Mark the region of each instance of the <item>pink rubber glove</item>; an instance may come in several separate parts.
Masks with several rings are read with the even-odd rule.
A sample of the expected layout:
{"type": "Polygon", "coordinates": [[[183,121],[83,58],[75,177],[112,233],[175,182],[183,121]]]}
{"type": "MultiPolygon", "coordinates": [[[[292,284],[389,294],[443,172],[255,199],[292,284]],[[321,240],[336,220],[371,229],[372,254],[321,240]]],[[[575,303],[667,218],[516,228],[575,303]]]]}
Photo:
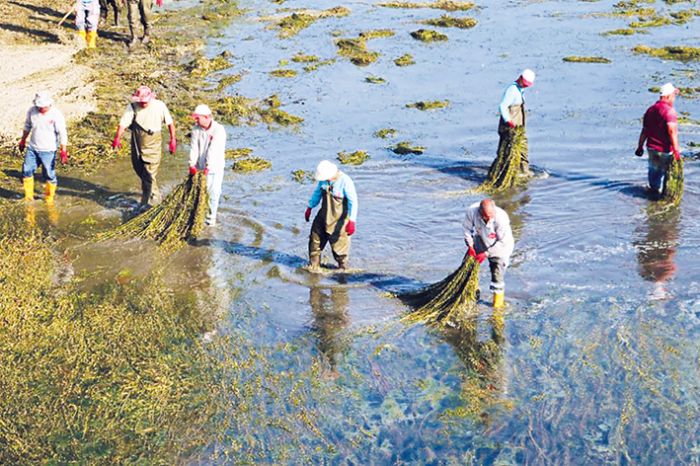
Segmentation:
{"type": "Polygon", "coordinates": [[[163,5],[163,0],[156,0],[156,4],[158,7],[162,7],[163,5]]]}
{"type": "Polygon", "coordinates": [[[66,165],[68,162],[68,154],[66,149],[62,149],[60,152],[60,161],[62,165],[66,165]]]}
{"type": "Polygon", "coordinates": [[[203,173],[205,176],[208,175],[209,172],[208,168],[204,168],[203,173]]]}
{"type": "Polygon", "coordinates": [[[312,213],[312,209],[309,207],[307,207],[304,216],[307,223],[310,219],[311,213],[312,213]]]}
{"type": "Polygon", "coordinates": [[[122,147],[121,142],[119,139],[120,138],[115,137],[111,145],[112,149],[119,149],[122,147]]]}
{"type": "Polygon", "coordinates": [[[476,253],[474,248],[470,246],[468,249],[468,256],[475,258],[476,258],[476,253]]]}
{"type": "Polygon", "coordinates": [[[19,143],[19,151],[23,153],[26,147],[26,142],[23,138],[19,143]]]}
{"type": "Polygon", "coordinates": [[[348,236],[352,236],[355,232],[356,228],[356,224],[354,221],[350,220],[348,220],[345,229],[348,236]]]}
{"type": "Polygon", "coordinates": [[[175,138],[171,138],[170,140],[169,147],[169,152],[174,155],[177,149],[177,142],[175,138]]]}
{"type": "Polygon", "coordinates": [[[189,174],[193,176],[197,174],[197,170],[196,167],[192,166],[190,166],[189,169],[189,174]]]}
{"type": "Polygon", "coordinates": [[[483,263],[487,256],[486,252],[484,252],[476,254],[475,259],[479,264],[483,263]]]}
{"type": "Polygon", "coordinates": [[[515,128],[516,126],[514,122],[512,121],[508,121],[507,123],[510,128],[515,128]]]}
{"type": "Polygon", "coordinates": [[[681,157],[680,152],[679,150],[674,150],[673,153],[674,158],[676,161],[680,161],[681,157]]]}

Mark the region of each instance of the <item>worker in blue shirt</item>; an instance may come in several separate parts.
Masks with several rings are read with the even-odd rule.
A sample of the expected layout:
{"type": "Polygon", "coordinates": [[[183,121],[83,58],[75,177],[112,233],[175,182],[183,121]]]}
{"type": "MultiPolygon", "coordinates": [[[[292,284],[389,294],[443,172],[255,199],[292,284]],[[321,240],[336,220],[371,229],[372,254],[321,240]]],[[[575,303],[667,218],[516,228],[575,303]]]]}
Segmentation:
{"type": "MultiPolygon", "coordinates": [[[[523,97],[523,90],[533,85],[535,78],[535,73],[529,69],[525,69],[521,74],[516,81],[510,84],[505,91],[499,107],[500,118],[498,128],[499,140],[499,144],[497,153],[501,153],[504,144],[507,145],[511,144],[514,134],[513,130],[517,127],[525,127],[525,105],[523,97]]],[[[527,157],[527,151],[522,151],[521,170],[522,173],[528,173],[529,169],[529,163],[527,157]]]]}
{"type": "Polygon", "coordinates": [[[340,269],[346,269],[350,247],[350,238],[355,231],[358,208],[358,201],[354,184],[350,177],[340,171],[336,165],[329,161],[324,160],[319,163],[314,176],[318,183],[309,201],[305,214],[305,221],[309,221],[313,209],[321,202],[321,207],[313,221],[309,239],[309,247],[310,268],[316,271],[320,266],[321,254],[327,243],[330,243],[333,255],[340,269]]]}

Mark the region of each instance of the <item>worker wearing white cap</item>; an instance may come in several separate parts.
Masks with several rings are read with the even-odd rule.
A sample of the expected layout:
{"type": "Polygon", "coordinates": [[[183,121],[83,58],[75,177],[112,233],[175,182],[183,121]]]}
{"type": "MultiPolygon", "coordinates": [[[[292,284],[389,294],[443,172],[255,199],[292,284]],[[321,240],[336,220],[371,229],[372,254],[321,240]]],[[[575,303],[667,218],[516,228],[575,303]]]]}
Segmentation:
{"type": "Polygon", "coordinates": [[[25,200],[33,200],[34,194],[34,173],[40,164],[46,185],[45,198],[47,203],[53,204],[57,185],[57,179],[55,169],[56,153],[59,148],[61,164],[65,164],[68,160],[68,155],[66,150],[67,140],[67,132],[65,119],[62,113],[53,106],[54,102],[48,92],[38,92],[35,96],[32,107],[28,110],[25,121],[24,130],[19,145],[20,152],[24,152],[29,136],[29,142],[22,169],[25,200]]]}
{"type": "MultiPolygon", "coordinates": [[[[533,85],[535,78],[535,73],[529,69],[525,69],[517,79],[507,87],[503,95],[499,108],[500,118],[498,127],[499,141],[498,153],[500,153],[503,145],[512,143],[514,127],[525,127],[525,105],[523,94],[524,89],[533,85]]],[[[522,151],[521,170],[524,174],[528,172],[529,164],[527,157],[527,151],[522,151]]]]}
{"type": "Polygon", "coordinates": [[[350,177],[340,171],[336,165],[329,161],[324,160],[319,163],[314,176],[318,183],[309,201],[305,214],[306,222],[310,220],[312,210],[321,202],[321,207],[313,222],[309,239],[309,246],[310,267],[316,270],[320,265],[321,252],[330,241],[333,255],[340,269],[346,269],[350,247],[350,236],[354,235],[358,209],[358,201],[354,184],[350,177]]]}
{"type": "Polygon", "coordinates": [[[647,109],[643,119],[643,127],[639,137],[638,145],[635,155],[642,157],[645,141],[648,154],[648,182],[653,195],[658,196],[663,193],[666,178],[672,155],[676,161],[680,161],[680,148],[678,140],[678,123],[677,114],[673,106],[679,90],[674,87],[672,83],[666,83],[661,87],[659,100],[653,105],[647,109]]]}
{"type": "Polygon", "coordinates": [[[221,195],[225,164],[226,131],[224,127],[214,120],[210,109],[207,105],[201,104],[196,106],[192,116],[196,124],[192,129],[191,144],[189,155],[189,173],[194,176],[199,169],[206,175],[209,200],[209,212],[205,222],[211,226],[216,225],[217,213],[219,201],[221,195]]]}

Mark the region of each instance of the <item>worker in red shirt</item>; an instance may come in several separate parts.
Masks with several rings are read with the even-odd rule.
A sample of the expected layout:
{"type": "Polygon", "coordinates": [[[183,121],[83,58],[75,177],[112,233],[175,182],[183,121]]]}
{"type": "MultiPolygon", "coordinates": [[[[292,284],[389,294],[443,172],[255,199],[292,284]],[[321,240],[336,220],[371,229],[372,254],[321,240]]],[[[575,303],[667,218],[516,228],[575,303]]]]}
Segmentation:
{"type": "Polygon", "coordinates": [[[639,137],[638,147],[634,155],[641,157],[644,153],[643,148],[645,141],[648,154],[648,179],[650,190],[654,196],[662,195],[672,155],[676,161],[680,161],[680,147],[678,141],[678,120],[676,112],[673,106],[679,91],[671,82],[661,86],[659,100],[653,105],[647,109],[643,119],[643,127],[639,137]]]}

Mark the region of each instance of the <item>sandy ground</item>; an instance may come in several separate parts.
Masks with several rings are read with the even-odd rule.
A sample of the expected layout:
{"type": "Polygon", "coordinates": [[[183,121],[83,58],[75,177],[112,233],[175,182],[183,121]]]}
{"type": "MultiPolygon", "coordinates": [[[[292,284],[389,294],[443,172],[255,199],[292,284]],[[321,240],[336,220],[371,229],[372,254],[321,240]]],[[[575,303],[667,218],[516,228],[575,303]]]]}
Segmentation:
{"type": "Polygon", "coordinates": [[[72,63],[72,56],[78,50],[72,46],[53,44],[14,45],[0,42],[0,101],[3,105],[2,118],[0,122],[0,136],[20,137],[23,121],[27,110],[32,104],[33,97],[37,91],[46,90],[52,94],[57,106],[69,120],[82,117],[95,108],[94,88],[89,82],[90,68],[72,63]]]}

